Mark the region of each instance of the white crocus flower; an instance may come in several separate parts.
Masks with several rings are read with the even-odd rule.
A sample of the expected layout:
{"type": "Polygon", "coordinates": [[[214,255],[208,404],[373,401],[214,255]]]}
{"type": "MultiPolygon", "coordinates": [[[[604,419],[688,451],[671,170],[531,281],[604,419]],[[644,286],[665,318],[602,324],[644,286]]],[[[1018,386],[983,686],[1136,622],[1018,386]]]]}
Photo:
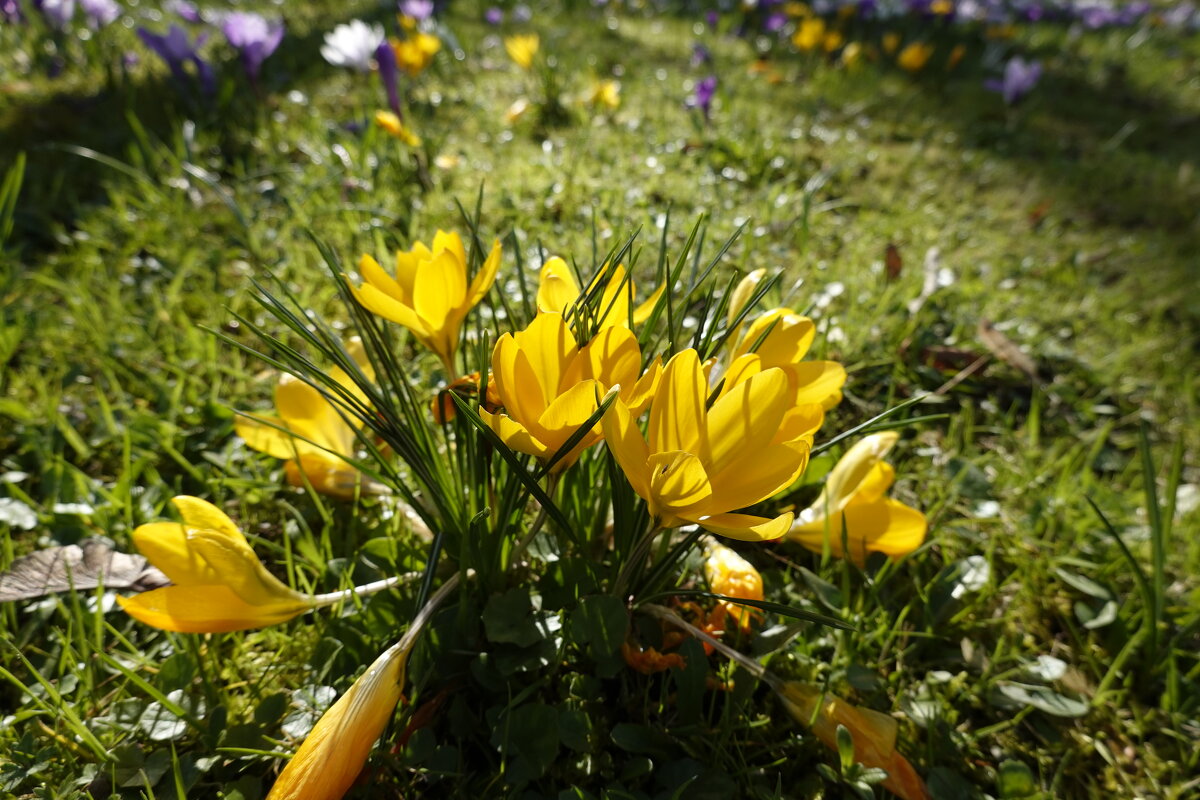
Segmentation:
{"type": "Polygon", "coordinates": [[[325,43],[321,49],[321,54],[329,63],[363,72],[370,71],[375,51],[385,39],[385,33],[381,25],[370,25],[360,20],[354,20],[349,23],[336,26],[334,30],[325,36],[325,43]]]}

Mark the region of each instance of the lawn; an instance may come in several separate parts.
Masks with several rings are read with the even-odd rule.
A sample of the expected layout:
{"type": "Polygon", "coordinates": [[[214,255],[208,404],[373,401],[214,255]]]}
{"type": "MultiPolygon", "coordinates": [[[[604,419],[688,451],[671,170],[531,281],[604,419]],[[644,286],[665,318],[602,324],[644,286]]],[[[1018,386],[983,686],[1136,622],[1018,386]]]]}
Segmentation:
{"type": "MultiPolygon", "coordinates": [[[[360,18],[400,32],[391,3],[240,3],[286,23],[284,39],[251,81],[216,27],[201,52],[217,66],[214,92],[205,93],[192,64],[175,78],[137,35],[179,19],[157,2],[130,3],[110,26],[53,31],[33,9],[0,33],[0,295],[0,569],[33,552],[102,536],[132,554],[137,526],[176,517],[171,497],[198,496],[232,517],[272,574],[307,596],[416,572],[394,588],[247,632],[171,633],[135,621],[103,587],[0,604],[0,794],[23,798],[263,798],[317,719],[408,626],[436,581],[464,580],[411,652],[403,699],[348,797],[789,798],[890,797],[859,748],[827,748],[813,719],[796,720],[766,681],[630,601],[608,630],[624,522],[647,512],[603,443],[545,486],[553,497],[550,519],[517,476],[535,470],[472,426],[472,401],[441,426],[428,413],[440,385],[456,378],[419,339],[352,306],[339,278],[369,252],[391,269],[390,252],[460,230],[475,271],[494,238],[502,243],[499,278],[469,321],[457,363],[484,365],[499,332],[528,323],[540,266],[561,255],[587,279],[619,249],[642,298],[669,283],[641,344],[646,362],[715,330],[738,280],[760,268],[774,278],[758,308],[790,307],[816,323],[810,358],[843,364],[843,399],[827,413],[804,474],[755,510],[768,516],[807,506],[855,437],[833,439],[896,407],[893,498],[924,513],[929,532],[915,552],[856,563],[789,543],[722,540],[760,571],[769,609],[721,641],[781,678],[820,687],[885,723],[933,797],[1190,797],[1200,791],[1200,396],[1200,37],[1151,15],[1098,29],[1047,19],[1001,31],[905,17],[841,23],[865,51],[860,60],[799,50],[784,35],[742,30],[742,12],[724,11],[713,28],[691,5],[537,3],[492,25],[482,3],[450,3],[428,24],[442,47],[421,75],[402,75],[404,122],[421,144],[405,143],[371,121],[387,104],[379,76],[328,64],[320,48],[335,26],[360,18]],[[332,497],[288,482],[282,461],[249,448],[235,430],[239,411],[270,415],[279,366],[328,365],[304,327],[378,332],[411,386],[390,399],[408,409],[394,435],[440,461],[458,529],[431,534],[405,511],[437,494],[332,497]],[[1013,54],[1041,62],[1041,81],[1015,104],[983,87],[1013,54]],[[915,74],[898,67],[880,42],[889,31],[935,43],[932,60],[915,74]],[[619,642],[669,648],[681,658],[669,669],[643,675],[615,654],[619,642]],[[532,69],[513,64],[503,37],[534,31],[541,41],[532,69]],[[536,534],[526,554],[478,544],[503,526],[536,534]],[[588,95],[605,78],[620,82],[615,110],[588,95]],[[708,76],[717,77],[708,113],[687,103],[708,76]],[[587,547],[568,547],[570,526],[588,529],[587,547]],[[945,56],[960,43],[966,56],[950,69],[945,56]],[[688,290],[712,262],[704,292],[688,290]]],[[[683,553],[656,603],[682,616],[706,612],[712,598],[669,593],[706,588],[702,552],[683,553]]],[[[415,467],[386,471],[404,449],[369,446],[381,479],[416,486],[415,467]]]]}

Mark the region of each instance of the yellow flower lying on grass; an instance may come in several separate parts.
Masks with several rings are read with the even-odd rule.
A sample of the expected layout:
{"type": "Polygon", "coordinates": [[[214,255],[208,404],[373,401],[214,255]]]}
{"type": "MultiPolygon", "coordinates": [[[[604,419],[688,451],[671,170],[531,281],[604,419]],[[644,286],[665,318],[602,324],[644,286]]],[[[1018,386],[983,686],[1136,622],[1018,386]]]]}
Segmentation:
{"type": "MultiPolygon", "coordinates": [[[[706,579],[712,592],[730,597],[752,600],[764,600],[762,576],[757,569],[733,550],[715,541],[709,541],[705,548],[704,570],[706,579]]],[[[722,615],[732,616],[743,632],[749,632],[754,618],[762,614],[751,607],[727,601],[717,601],[722,615]]]]}
{"type": "MultiPolygon", "coordinates": [[[[372,493],[378,489],[346,461],[355,456],[356,428],[347,422],[342,413],[316,389],[296,377],[284,374],[274,390],[277,416],[255,415],[239,416],[235,423],[235,430],[251,448],[285,460],[285,469],[289,483],[295,486],[310,484],[319,492],[344,499],[352,498],[358,488],[372,493]]],[[[356,337],[347,342],[347,351],[369,378],[373,378],[373,371],[364,353],[361,341],[356,337]]],[[[366,399],[347,373],[335,366],[328,373],[362,404],[366,399]]]]}
{"type": "Polygon", "coordinates": [[[763,501],[789,485],[806,467],[811,443],[806,439],[776,441],[780,426],[795,397],[783,370],[768,369],[739,384],[707,408],[709,390],[697,352],[690,348],[675,355],[665,367],[651,405],[647,438],[636,425],[636,412],[618,398],[603,417],[605,437],[613,455],[639,496],[648,502],[651,513],[664,528],[694,523],[712,532],[737,539],[757,541],[779,538],[791,527],[792,514],[788,512],[771,519],[731,512],[763,501]]]}
{"type": "Polygon", "coordinates": [[[510,36],[504,39],[504,46],[511,59],[520,67],[527,70],[532,66],[533,61],[539,50],[540,40],[536,33],[510,36]]]}
{"type": "Polygon", "coordinates": [[[437,36],[422,32],[414,32],[407,38],[403,40],[394,39],[388,40],[396,57],[397,67],[406,72],[410,77],[415,77],[425,70],[432,62],[434,57],[441,49],[441,41],[437,36]]]}
{"type": "Polygon", "coordinates": [[[926,66],[934,51],[934,45],[922,42],[915,42],[909,44],[902,49],[897,57],[897,64],[903,69],[911,73],[919,72],[926,66]]]}
{"type": "Polygon", "coordinates": [[[848,547],[850,559],[861,565],[869,552],[881,552],[891,557],[907,555],[922,544],[927,530],[927,518],[919,511],[884,495],[894,480],[894,468],[881,460],[898,440],[898,433],[888,431],[868,436],[857,443],[841,458],[827,477],[824,490],[813,504],[799,513],[787,534],[788,539],[820,554],[827,547],[834,556],[845,557],[843,538],[848,547]]]}
{"type": "Polygon", "coordinates": [[[369,255],[362,255],[359,266],[364,282],[361,288],[349,284],[355,298],[367,310],[408,328],[416,338],[440,357],[449,375],[455,375],[454,360],[462,323],[470,309],[481,301],[493,284],[500,263],[501,247],[497,239],[480,269],[468,285],[467,278],[467,254],[460,235],[438,230],[430,248],[418,241],[409,252],[398,251],[396,255],[396,276],[392,277],[369,255]]]}
{"type": "Polygon", "coordinates": [[[117,597],[122,609],[141,622],[165,630],[190,633],[226,632],[262,627],[282,623],[319,605],[322,599],[301,594],[283,584],[265,568],[235,524],[218,508],[196,497],[178,496],[172,500],[184,523],[160,522],[139,526],[132,535],[138,550],[174,584],[130,597],[117,597]]]}
{"type": "Polygon", "coordinates": [[[912,765],[895,749],[897,722],[887,715],[869,709],[859,708],[834,695],[826,693],[817,687],[796,681],[772,683],[790,715],[799,722],[812,730],[813,734],[830,748],[837,751],[837,728],[842,725],[849,731],[853,742],[855,760],[867,767],[883,769],[888,775],[881,785],[902,800],[928,800],[932,796],[912,765]]]}
{"type": "MultiPolygon", "coordinates": [[[[494,415],[481,407],[480,416],[509,447],[547,462],[599,408],[599,399],[615,386],[620,385],[620,400],[640,414],[648,404],[657,383],[661,363],[657,359],[643,375],[641,352],[636,336],[627,328],[609,326],[580,348],[560,313],[542,313],[523,331],[501,335],[493,351],[492,372],[503,411],[494,415]]],[[[555,465],[556,472],[571,465],[582,451],[600,439],[600,431],[592,430],[555,465]]]]}
{"type": "MultiPolygon", "coordinates": [[[[557,313],[571,319],[583,294],[571,269],[561,257],[554,257],[547,260],[540,272],[540,280],[536,300],[538,311],[557,313]]],[[[637,293],[632,278],[626,279],[626,270],[619,264],[611,273],[609,280],[604,288],[596,312],[595,328],[602,329],[615,326],[629,327],[631,314],[630,306],[637,293]]],[[[646,301],[632,309],[632,322],[639,325],[650,316],[665,288],[660,286],[646,301]]],[[[602,268],[596,275],[589,287],[589,293],[593,292],[598,281],[605,275],[606,269],[602,268]]]]}
{"type": "Polygon", "coordinates": [[[418,147],[421,143],[421,139],[404,125],[400,117],[392,111],[381,110],[376,112],[374,119],[376,125],[392,136],[410,147],[418,147]]]}

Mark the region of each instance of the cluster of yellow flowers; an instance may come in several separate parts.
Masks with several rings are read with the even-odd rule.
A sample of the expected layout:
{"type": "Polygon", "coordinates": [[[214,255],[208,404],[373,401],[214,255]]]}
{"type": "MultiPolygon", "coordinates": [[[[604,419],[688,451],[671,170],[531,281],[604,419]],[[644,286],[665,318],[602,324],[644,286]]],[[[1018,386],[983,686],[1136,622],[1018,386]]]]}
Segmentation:
{"type": "MultiPolygon", "coordinates": [[[[836,57],[846,67],[853,68],[865,58],[876,60],[882,55],[894,59],[897,66],[909,73],[918,73],[925,69],[935,52],[935,46],[927,41],[919,40],[904,44],[901,34],[894,32],[884,33],[877,47],[856,41],[847,41],[845,34],[837,27],[826,22],[824,18],[813,15],[812,11],[805,3],[787,3],[785,9],[798,20],[790,41],[800,52],[821,52],[828,55],[841,54],[836,57]]],[[[945,61],[945,70],[954,70],[966,55],[966,46],[960,43],[950,49],[945,61]]],[[[953,11],[953,6],[944,0],[938,0],[930,6],[931,13],[944,15],[953,11]]],[[[845,6],[842,12],[853,12],[853,7],[845,6]]]]}
{"type": "MultiPolygon", "coordinates": [[[[766,517],[745,512],[790,487],[804,471],[826,412],[840,401],[847,373],[838,362],[806,359],[817,332],[812,320],[787,308],[774,308],[751,319],[745,312],[766,271],[751,272],[729,296],[726,351],[704,360],[696,349],[682,349],[666,358],[644,353],[634,329],[655,317],[668,287],[660,286],[639,304],[636,285],[621,265],[607,264],[584,290],[563,258],[549,258],[541,268],[535,317],[524,329],[500,335],[491,353],[490,375],[462,377],[458,349],[465,319],[495,283],[503,250],[496,240],[470,276],[468,250],[458,233],[438,231],[431,242],[396,253],[391,273],[369,254],[360,259],[361,286],[343,277],[360,307],[403,327],[438,357],[451,390],[465,382],[488,387],[478,415],[506,447],[538,459],[553,480],[571,468],[588,449],[603,441],[634,492],[645,501],[655,532],[692,524],[729,539],[759,542],[784,538],[815,551],[863,562],[872,551],[898,558],[920,546],[927,526],[923,514],[885,496],[895,473],[882,459],[899,438],[892,432],[873,434],[854,445],[829,473],[821,496],[807,508],[766,517]]],[[[150,625],[182,633],[231,631],[277,624],[314,609],[395,585],[396,578],[325,595],[307,595],[286,586],[266,569],[232,521],[216,507],[192,497],[174,499],[183,522],[142,525],[133,534],[138,547],[174,584],[120,601],[129,614],[150,625]]],[[[362,425],[303,380],[285,376],[275,390],[276,415],[244,415],[236,429],[250,447],[284,460],[288,482],[338,497],[388,490],[365,479],[353,466],[362,425]]],[[[286,770],[270,797],[341,796],[399,700],[407,655],[422,624],[414,623],[403,641],[388,650],[326,715],[286,770]],[[341,739],[354,755],[334,760],[339,769],[321,768],[341,739]]],[[[752,565],[731,549],[709,539],[705,572],[710,589],[728,598],[717,610],[746,631],[755,616],[733,600],[762,600],[762,579],[752,565]]],[[[363,407],[370,406],[361,388],[344,370],[333,369],[328,377],[363,407]]],[[[369,383],[375,378],[360,341],[351,338],[344,348],[369,383]]],[[[448,414],[435,402],[435,420],[448,414]]],[[[673,658],[653,653],[665,665],[673,658]]]]}

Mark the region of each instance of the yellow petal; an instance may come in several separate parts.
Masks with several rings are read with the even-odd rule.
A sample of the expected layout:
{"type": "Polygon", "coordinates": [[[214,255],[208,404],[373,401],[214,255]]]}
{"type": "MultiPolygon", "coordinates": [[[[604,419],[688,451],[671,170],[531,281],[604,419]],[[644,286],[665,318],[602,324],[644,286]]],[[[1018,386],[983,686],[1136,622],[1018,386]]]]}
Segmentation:
{"type": "Polygon", "coordinates": [[[538,423],[548,436],[547,444],[553,447],[560,446],[598,409],[596,381],[585,380],[580,382],[553,400],[539,418],[538,423]]]}
{"type": "Polygon", "coordinates": [[[411,291],[404,288],[391,276],[387,274],[375,259],[369,255],[363,254],[360,259],[359,266],[359,271],[365,282],[402,304],[410,306],[412,302],[411,291]]]}
{"type": "MultiPolygon", "coordinates": [[[[626,271],[622,265],[618,264],[612,271],[601,297],[598,313],[600,317],[598,326],[602,328],[617,326],[628,327],[630,307],[634,296],[634,287],[631,279],[626,279],[626,271]]],[[[603,269],[596,277],[598,281],[604,273],[603,269]]]]}
{"type": "Polygon", "coordinates": [[[351,500],[360,492],[364,494],[378,494],[378,485],[370,482],[357,470],[341,458],[321,451],[315,451],[301,454],[298,459],[288,460],[284,465],[288,484],[302,488],[309,486],[323,494],[345,500],[351,500]]]}
{"type": "Polygon", "coordinates": [[[679,450],[694,453],[703,460],[707,460],[709,450],[706,402],[707,398],[707,386],[697,353],[693,348],[679,352],[669,360],[662,374],[650,412],[648,438],[651,451],[658,453],[679,450]]]}
{"type": "Polygon", "coordinates": [[[565,314],[569,308],[579,298],[580,290],[572,271],[565,261],[559,257],[552,257],[546,261],[540,272],[539,288],[536,297],[538,311],[565,314]]]}
{"type": "Polygon", "coordinates": [[[663,294],[666,288],[665,284],[659,286],[651,296],[634,310],[633,321],[636,324],[640,324],[646,321],[650,317],[663,294]]]}
{"type": "Polygon", "coordinates": [[[500,241],[496,239],[493,243],[492,249],[472,281],[468,292],[467,307],[473,307],[479,303],[492,287],[498,271],[502,253],[500,241]]]}
{"type": "Polygon", "coordinates": [[[811,440],[812,436],[823,424],[825,413],[821,406],[814,404],[809,404],[791,407],[785,414],[780,426],[779,431],[773,441],[777,443],[797,442],[803,439],[811,440]]]}
{"type": "Polygon", "coordinates": [[[616,399],[602,418],[602,426],[608,447],[636,493],[649,502],[651,498],[650,490],[649,449],[628,408],[621,400],[616,399]]]}
{"type": "Polygon", "coordinates": [[[189,547],[203,559],[220,577],[220,583],[228,587],[246,603],[257,606],[267,606],[281,602],[294,602],[305,603],[304,597],[288,587],[267,570],[247,542],[236,540],[208,530],[189,530],[187,537],[189,547]]]}
{"type": "Polygon", "coordinates": [[[814,519],[821,516],[836,517],[843,510],[862,482],[898,440],[899,436],[895,431],[887,431],[864,437],[848,450],[837,463],[826,479],[825,486],[821,494],[801,517],[807,516],[814,519]]]}
{"type": "Polygon", "coordinates": [[[657,389],[661,375],[662,367],[661,357],[654,360],[646,371],[629,390],[623,383],[621,393],[631,412],[636,417],[642,414],[651,401],[657,389]]]}
{"type": "Polygon", "coordinates": [[[923,543],[927,530],[927,520],[921,512],[891,498],[883,498],[875,503],[848,505],[844,512],[848,543],[854,560],[861,564],[869,552],[881,552],[895,559],[914,551],[923,543]]]}
{"type": "Polygon", "coordinates": [[[887,491],[893,483],[895,478],[895,470],[890,464],[880,461],[871,468],[858,484],[846,506],[871,503],[878,501],[887,491]]]}
{"type": "Polygon", "coordinates": [[[722,396],[729,393],[733,388],[746,381],[755,375],[761,373],[765,368],[760,357],[752,352],[737,357],[730,364],[724,374],[720,376],[723,383],[721,389],[722,396]]]}
{"type": "Polygon", "coordinates": [[[723,472],[728,465],[742,456],[755,454],[770,443],[776,434],[784,414],[791,402],[787,377],[780,369],[768,369],[735,386],[715,403],[708,413],[707,424],[710,452],[708,463],[713,475],[723,472]]]}
{"type": "Polygon", "coordinates": [[[676,516],[703,503],[712,495],[713,488],[701,460],[694,454],[683,451],[669,451],[651,454],[647,463],[650,473],[650,490],[652,498],[652,509],[657,516],[664,511],[676,516]]]}
{"type": "Polygon", "coordinates": [[[169,522],[152,523],[140,526],[133,533],[134,542],[140,552],[153,564],[165,573],[177,585],[202,585],[222,582],[219,573],[191,548],[187,536],[190,530],[207,530],[229,541],[248,546],[244,536],[222,511],[206,501],[190,496],[177,496],[171,501],[184,520],[184,524],[169,522]]]}
{"type": "Polygon", "coordinates": [[[508,416],[503,414],[492,414],[480,407],[479,414],[483,420],[510,449],[545,460],[553,455],[553,451],[533,436],[525,428],[508,416]]]}
{"type": "Polygon", "coordinates": [[[723,512],[747,507],[766,500],[789,486],[807,468],[809,449],[808,443],[794,444],[770,444],[757,448],[749,449],[727,467],[724,471],[713,475],[712,480],[715,489],[710,505],[711,512],[723,512]]]}
{"type": "Polygon", "coordinates": [[[797,394],[795,402],[799,404],[816,403],[827,409],[834,407],[841,400],[841,391],[847,376],[844,368],[840,363],[829,361],[804,361],[791,367],[790,371],[796,380],[797,394]]]}
{"type": "MultiPolygon", "coordinates": [[[[348,455],[354,438],[353,431],[342,418],[340,414],[317,389],[292,375],[285,374],[280,377],[275,390],[275,405],[280,417],[286,422],[289,430],[299,437],[307,439],[318,448],[325,448],[348,455]]],[[[311,446],[299,443],[296,450],[304,451],[311,450],[311,446]]]]}
{"type": "Polygon", "coordinates": [[[370,284],[365,284],[360,288],[349,284],[352,293],[357,301],[362,307],[375,314],[405,327],[419,337],[426,338],[432,334],[430,330],[411,307],[402,303],[370,284]]]}
{"type": "Polygon", "coordinates": [[[573,335],[561,315],[556,313],[540,313],[526,329],[515,334],[514,339],[520,350],[526,356],[538,383],[544,392],[547,402],[557,395],[562,387],[564,372],[578,350],[573,335]]]}
{"type": "Polygon", "coordinates": [[[815,326],[812,320],[785,308],[776,308],[765,313],[754,320],[748,327],[734,356],[746,354],[765,333],[765,337],[755,351],[761,358],[765,367],[795,364],[801,361],[810,347],[815,335],[815,326]]]}
{"type": "Polygon", "coordinates": [[[737,285],[731,295],[727,315],[727,326],[733,326],[738,316],[754,294],[759,284],[766,275],[766,268],[761,268],[748,273],[737,285]]]}
{"type": "Polygon", "coordinates": [[[462,267],[464,271],[467,263],[467,252],[461,237],[457,232],[447,232],[440,229],[435,233],[431,250],[435,255],[440,251],[444,250],[449,251],[454,258],[462,267]]]}
{"type": "Polygon", "coordinates": [[[260,417],[238,416],[235,420],[235,430],[238,436],[244,439],[250,448],[281,459],[292,459],[299,451],[310,449],[310,447],[284,430],[279,430],[276,426],[288,427],[286,422],[278,417],[264,416],[260,417]]]}
{"type": "Polygon", "coordinates": [[[789,512],[772,519],[743,514],[727,513],[691,518],[691,521],[712,532],[730,538],[743,541],[767,541],[777,539],[786,533],[792,521],[792,514],[789,512]]]}
{"type": "Polygon", "coordinates": [[[609,327],[602,330],[590,341],[581,348],[571,360],[562,377],[562,385],[571,385],[583,380],[596,380],[602,386],[601,393],[618,384],[632,389],[639,376],[641,361],[641,352],[635,335],[627,328],[617,328],[609,327]]]}
{"type": "Polygon", "coordinates": [[[451,332],[447,330],[451,311],[463,305],[466,295],[466,282],[463,264],[456,260],[452,252],[444,250],[436,254],[433,259],[419,265],[414,284],[413,309],[429,330],[440,335],[453,334],[456,339],[457,330],[451,332]]]}
{"type": "Polygon", "coordinates": [[[268,795],[267,800],[340,800],[354,782],[364,765],[374,744],[391,718],[402,695],[408,651],[397,644],[385,651],[320,719],[282,772],[268,795]]]}
{"type": "Polygon", "coordinates": [[[282,623],[308,610],[311,606],[296,601],[274,603],[264,606],[249,605],[225,585],[215,584],[194,586],[169,586],[128,597],[117,597],[118,602],[127,613],[145,624],[164,630],[186,633],[215,633],[259,628],[282,623]]]}
{"type": "Polygon", "coordinates": [[[553,387],[543,387],[533,369],[527,353],[522,349],[513,335],[506,333],[499,338],[493,350],[492,371],[500,400],[510,416],[524,424],[534,424],[548,405],[547,393],[555,391],[553,387]]]}

